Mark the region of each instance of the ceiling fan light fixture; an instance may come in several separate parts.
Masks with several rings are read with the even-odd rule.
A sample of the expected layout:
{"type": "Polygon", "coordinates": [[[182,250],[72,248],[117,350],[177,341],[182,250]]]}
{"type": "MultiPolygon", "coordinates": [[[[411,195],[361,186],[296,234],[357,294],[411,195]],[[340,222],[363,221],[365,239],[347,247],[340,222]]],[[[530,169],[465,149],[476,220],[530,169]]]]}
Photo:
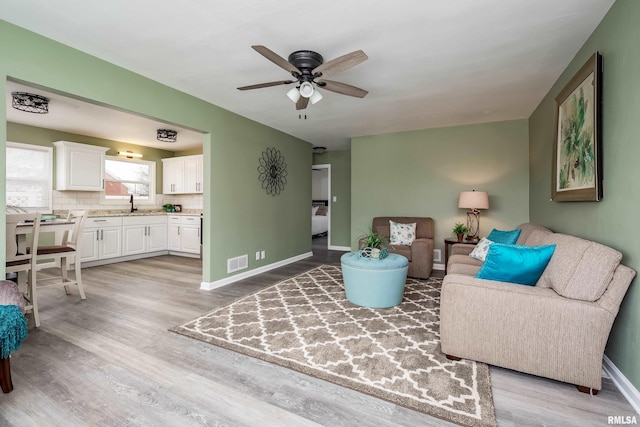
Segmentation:
{"type": "Polygon", "coordinates": [[[321,100],[323,99],[323,97],[321,93],[316,89],[313,93],[309,98],[309,101],[312,103],[310,104],[315,104],[321,100]]]}
{"type": "Polygon", "coordinates": [[[300,98],[300,93],[298,89],[299,88],[294,87],[287,92],[287,96],[295,103],[297,103],[300,98]]]}
{"type": "Polygon", "coordinates": [[[49,113],[48,106],[49,99],[40,95],[23,92],[12,92],[12,107],[18,110],[38,114],[45,114],[49,113]]]}
{"type": "Polygon", "coordinates": [[[300,86],[300,87],[299,91],[301,96],[305,98],[309,98],[313,95],[314,91],[314,89],[313,85],[309,82],[305,81],[300,86]]]}
{"type": "Polygon", "coordinates": [[[169,129],[157,129],[157,140],[164,142],[166,142],[173,143],[177,141],[177,131],[169,129]]]}

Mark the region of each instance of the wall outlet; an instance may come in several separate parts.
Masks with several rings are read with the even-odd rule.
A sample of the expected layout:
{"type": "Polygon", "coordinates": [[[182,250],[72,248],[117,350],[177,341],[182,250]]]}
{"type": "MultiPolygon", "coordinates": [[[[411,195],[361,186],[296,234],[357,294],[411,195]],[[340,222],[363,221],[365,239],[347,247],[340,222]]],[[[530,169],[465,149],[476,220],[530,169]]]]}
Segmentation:
{"type": "Polygon", "coordinates": [[[266,256],[264,249],[262,252],[261,250],[261,259],[265,259],[265,255],[266,256]]]}
{"type": "Polygon", "coordinates": [[[260,251],[257,251],[256,254],[256,258],[254,259],[259,260],[260,260],[260,251]]]}
{"type": "Polygon", "coordinates": [[[434,252],[433,258],[434,262],[441,262],[442,260],[441,250],[439,249],[434,249],[433,254],[434,252]]]}

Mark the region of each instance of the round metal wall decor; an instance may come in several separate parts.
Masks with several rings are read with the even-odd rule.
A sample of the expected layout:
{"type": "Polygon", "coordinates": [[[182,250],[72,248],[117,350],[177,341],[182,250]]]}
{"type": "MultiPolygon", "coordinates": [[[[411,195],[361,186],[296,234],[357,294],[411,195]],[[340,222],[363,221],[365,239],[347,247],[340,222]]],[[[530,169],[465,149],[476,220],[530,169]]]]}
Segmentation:
{"type": "Polygon", "coordinates": [[[286,168],[287,166],[281,153],[274,147],[270,147],[265,150],[259,159],[259,164],[258,169],[259,175],[259,179],[262,183],[262,188],[266,190],[267,194],[270,194],[275,197],[277,195],[283,190],[286,183],[287,172],[286,168]]]}

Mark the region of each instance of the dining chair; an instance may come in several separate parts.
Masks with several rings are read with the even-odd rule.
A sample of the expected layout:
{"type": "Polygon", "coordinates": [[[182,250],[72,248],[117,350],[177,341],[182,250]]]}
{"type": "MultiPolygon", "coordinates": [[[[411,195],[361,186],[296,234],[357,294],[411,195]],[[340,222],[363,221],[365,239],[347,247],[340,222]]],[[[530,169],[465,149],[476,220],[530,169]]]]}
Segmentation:
{"type": "MultiPolygon", "coordinates": [[[[67,295],[71,295],[69,285],[77,285],[81,299],[86,299],[85,291],[83,287],[81,273],[80,250],[81,235],[85,219],[87,215],[86,211],[70,211],[67,218],[69,225],[69,229],[63,232],[61,243],[55,245],[39,246],[37,250],[37,260],[52,260],[59,261],[60,272],[60,276],[55,277],[38,278],[39,288],[57,286],[63,286],[67,295]],[[75,277],[72,279],[67,275],[71,264],[74,264],[75,277]]],[[[40,270],[45,270],[49,268],[43,268],[40,270]]]]}
{"type": "Polygon", "coordinates": [[[22,214],[6,214],[6,273],[16,273],[18,277],[18,284],[26,302],[24,309],[32,311],[36,327],[40,325],[38,310],[38,306],[36,288],[36,273],[37,255],[41,214],[39,213],[26,213],[22,214]],[[30,233],[20,232],[19,227],[24,227],[30,224],[32,224],[30,233]]]}

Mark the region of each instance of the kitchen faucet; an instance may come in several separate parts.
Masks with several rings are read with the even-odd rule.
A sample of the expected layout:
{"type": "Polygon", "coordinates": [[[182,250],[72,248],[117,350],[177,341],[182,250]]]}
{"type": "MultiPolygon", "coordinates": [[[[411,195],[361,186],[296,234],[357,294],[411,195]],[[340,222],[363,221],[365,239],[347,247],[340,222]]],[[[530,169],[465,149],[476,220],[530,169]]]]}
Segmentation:
{"type": "Polygon", "coordinates": [[[133,194],[131,194],[130,198],[131,210],[130,212],[132,213],[138,210],[136,209],[138,208],[134,208],[134,201],[133,194]]]}

